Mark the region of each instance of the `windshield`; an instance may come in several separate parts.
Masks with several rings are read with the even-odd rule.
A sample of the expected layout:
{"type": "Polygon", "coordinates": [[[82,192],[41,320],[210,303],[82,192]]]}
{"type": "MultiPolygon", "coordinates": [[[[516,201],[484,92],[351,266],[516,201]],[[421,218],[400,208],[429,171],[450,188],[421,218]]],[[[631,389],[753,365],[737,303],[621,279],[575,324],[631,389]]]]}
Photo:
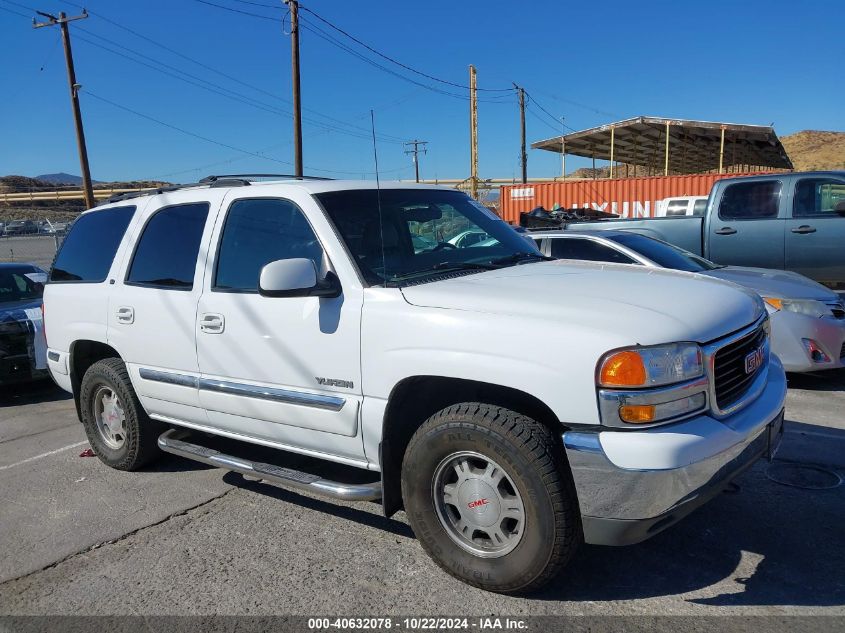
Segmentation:
{"type": "Polygon", "coordinates": [[[41,297],[43,292],[43,279],[40,284],[32,278],[38,278],[36,269],[20,268],[0,268],[0,305],[20,301],[37,299],[41,297]]]}
{"type": "Polygon", "coordinates": [[[701,272],[715,269],[720,267],[710,261],[668,243],[652,238],[632,233],[624,235],[612,236],[610,239],[633,250],[663,267],[675,270],[691,272],[701,272]]]}
{"type": "Polygon", "coordinates": [[[329,192],[315,195],[323,206],[367,282],[371,284],[398,286],[432,280],[458,270],[473,271],[537,261],[545,259],[536,248],[489,210],[459,191],[428,189],[369,189],[329,192]]]}

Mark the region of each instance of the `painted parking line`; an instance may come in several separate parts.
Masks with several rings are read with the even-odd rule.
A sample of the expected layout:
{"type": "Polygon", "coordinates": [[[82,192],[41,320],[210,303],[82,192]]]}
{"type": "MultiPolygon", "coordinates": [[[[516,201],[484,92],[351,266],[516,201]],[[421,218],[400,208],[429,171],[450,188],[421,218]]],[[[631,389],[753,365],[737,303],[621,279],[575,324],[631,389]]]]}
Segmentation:
{"type": "Polygon", "coordinates": [[[0,471],[8,469],[34,461],[68,450],[88,444],[87,440],[65,446],[61,448],[28,458],[8,465],[0,466],[0,471]]]}

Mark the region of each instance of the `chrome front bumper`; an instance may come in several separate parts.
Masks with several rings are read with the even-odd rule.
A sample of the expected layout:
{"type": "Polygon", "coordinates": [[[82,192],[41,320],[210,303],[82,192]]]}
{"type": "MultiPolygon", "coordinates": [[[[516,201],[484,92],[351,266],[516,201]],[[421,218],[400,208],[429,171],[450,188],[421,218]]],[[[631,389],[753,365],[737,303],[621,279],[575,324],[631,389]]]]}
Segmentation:
{"type": "Polygon", "coordinates": [[[563,439],[578,495],[586,543],[608,545],[625,545],[645,540],[679,520],[722,491],[727,483],[763,456],[772,457],[783,434],[783,409],[786,392],[786,381],[783,368],[777,357],[771,356],[767,384],[757,399],[740,411],[728,417],[718,419],[705,414],[675,424],[637,431],[565,432],[563,439]]]}

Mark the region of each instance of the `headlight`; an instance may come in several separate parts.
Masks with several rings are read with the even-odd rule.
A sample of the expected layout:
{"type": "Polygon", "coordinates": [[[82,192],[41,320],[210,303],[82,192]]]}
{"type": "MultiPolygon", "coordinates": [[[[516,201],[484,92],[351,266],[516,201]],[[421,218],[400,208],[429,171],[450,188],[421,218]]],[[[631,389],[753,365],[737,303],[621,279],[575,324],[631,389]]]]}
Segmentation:
{"type": "Polygon", "coordinates": [[[700,347],[693,343],[675,343],[651,347],[641,347],[608,353],[599,364],[598,382],[601,387],[647,388],[682,382],[702,376],[704,372],[702,353],[700,347]]]}
{"type": "Polygon", "coordinates": [[[797,300],[781,299],[769,297],[763,297],[765,303],[775,310],[780,310],[803,314],[817,318],[828,316],[833,316],[831,308],[821,301],[813,300],[797,300]]]}

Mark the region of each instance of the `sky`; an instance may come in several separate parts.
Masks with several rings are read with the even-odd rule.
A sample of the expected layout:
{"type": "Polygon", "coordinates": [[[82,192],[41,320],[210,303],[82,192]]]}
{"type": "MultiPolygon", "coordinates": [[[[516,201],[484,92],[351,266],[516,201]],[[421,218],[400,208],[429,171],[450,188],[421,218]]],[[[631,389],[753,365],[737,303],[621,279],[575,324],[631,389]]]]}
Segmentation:
{"type": "MultiPolygon", "coordinates": [[[[301,46],[305,174],[356,179],[373,176],[374,160],[369,111],[374,113],[380,176],[384,179],[413,178],[413,163],[402,142],[417,139],[429,142],[420,160],[421,178],[466,178],[470,172],[468,65],[477,66],[479,93],[479,168],[481,178],[519,178],[519,112],[513,82],[525,88],[528,98],[526,121],[528,143],[561,134],[562,125],[575,131],[639,115],[770,125],[782,136],[806,129],[845,131],[845,39],[842,32],[845,4],[842,0],[708,1],[572,2],[561,0],[444,2],[303,0],[301,46]],[[413,72],[362,47],[319,19],[326,20],[413,72]]],[[[91,16],[70,26],[92,177],[100,181],[150,179],[187,183],[212,173],[293,172],[290,24],[280,0],[91,0],[86,6],[91,16]]],[[[32,9],[77,15],[82,5],[58,0],[0,0],[0,174],[80,173],[59,28],[32,29],[32,9]]],[[[528,149],[529,177],[555,177],[561,172],[560,155],[528,149]]],[[[568,158],[567,171],[587,164],[587,159],[568,158]]]]}

